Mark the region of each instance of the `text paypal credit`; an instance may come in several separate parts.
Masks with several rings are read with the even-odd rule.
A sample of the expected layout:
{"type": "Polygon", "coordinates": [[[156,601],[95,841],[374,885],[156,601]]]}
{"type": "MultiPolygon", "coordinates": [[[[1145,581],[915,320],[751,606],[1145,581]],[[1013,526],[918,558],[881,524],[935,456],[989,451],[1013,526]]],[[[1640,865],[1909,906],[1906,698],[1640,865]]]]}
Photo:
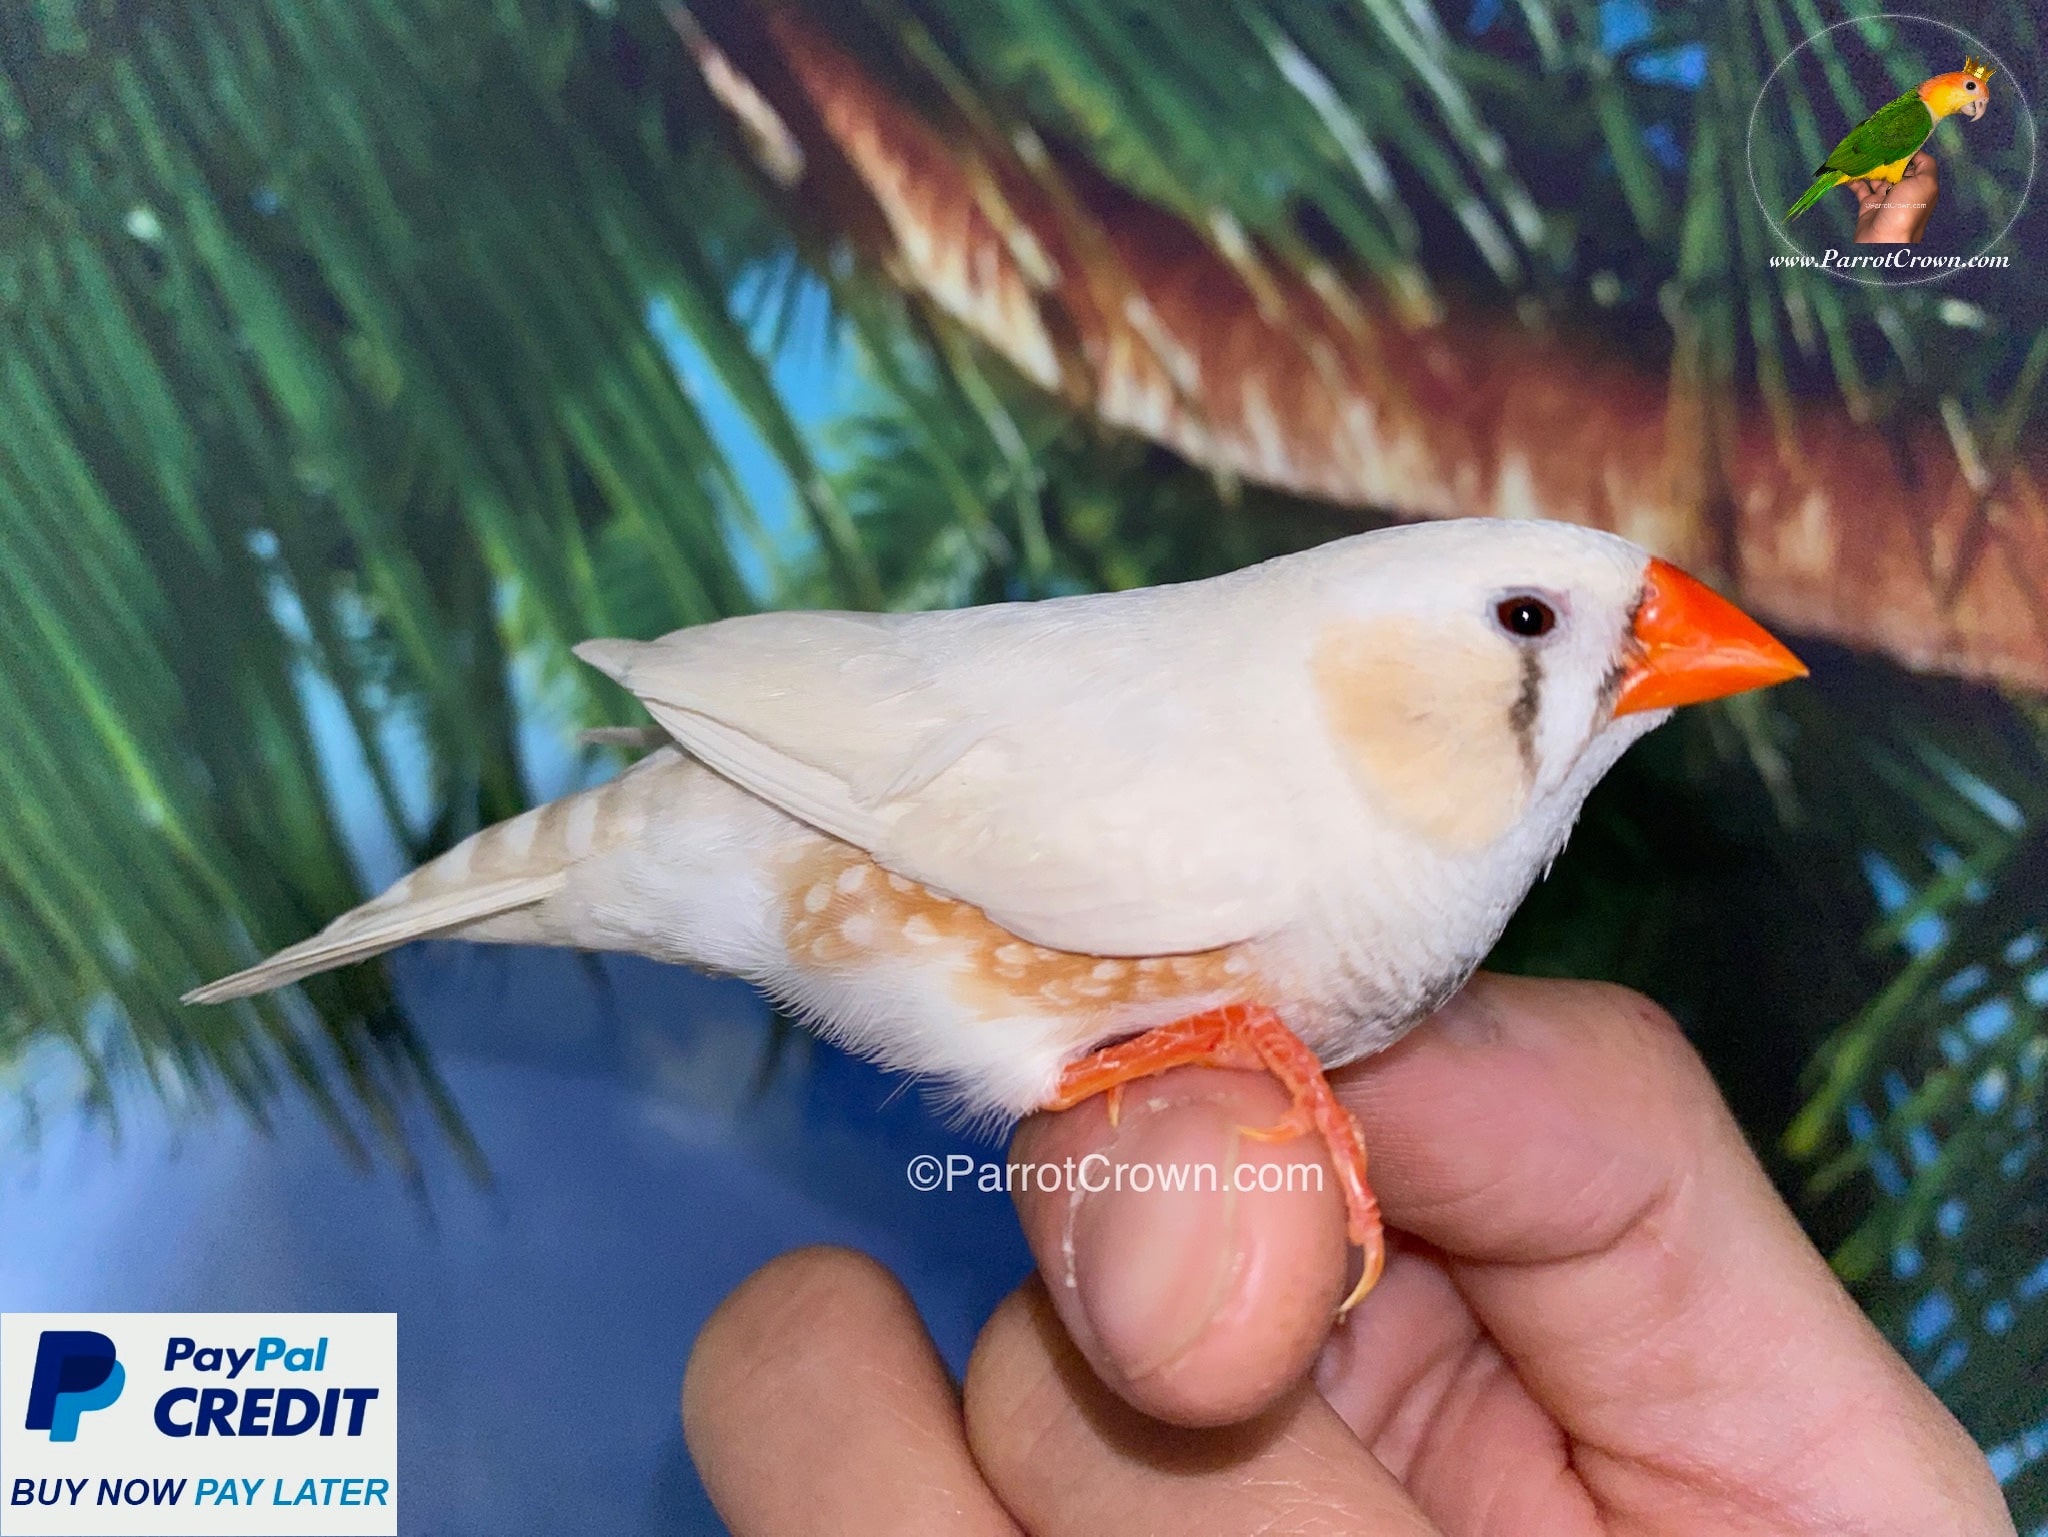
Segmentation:
{"type": "Polygon", "coordinates": [[[296,1533],[394,1537],[397,1530],[397,1359],[395,1314],[192,1313],[12,1314],[0,1315],[0,1537],[39,1537],[43,1534],[159,1534],[163,1537],[296,1533]]]}

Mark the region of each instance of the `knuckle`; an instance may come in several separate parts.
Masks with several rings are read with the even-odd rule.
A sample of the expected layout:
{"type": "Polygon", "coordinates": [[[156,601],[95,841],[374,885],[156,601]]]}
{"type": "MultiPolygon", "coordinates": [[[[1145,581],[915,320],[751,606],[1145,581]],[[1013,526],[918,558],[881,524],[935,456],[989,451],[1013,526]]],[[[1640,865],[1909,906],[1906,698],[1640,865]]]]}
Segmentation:
{"type": "Polygon", "coordinates": [[[1597,1006],[1601,1027],[1620,1050],[1641,1063],[1649,1079],[1660,1086],[1678,1103],[1695,1103],[1701,1089],[1712,1082],[1704,1064],[1674,1015],[1648,996],[1618,983],[1590,983],[1588,1002],[1597,1006]]]}

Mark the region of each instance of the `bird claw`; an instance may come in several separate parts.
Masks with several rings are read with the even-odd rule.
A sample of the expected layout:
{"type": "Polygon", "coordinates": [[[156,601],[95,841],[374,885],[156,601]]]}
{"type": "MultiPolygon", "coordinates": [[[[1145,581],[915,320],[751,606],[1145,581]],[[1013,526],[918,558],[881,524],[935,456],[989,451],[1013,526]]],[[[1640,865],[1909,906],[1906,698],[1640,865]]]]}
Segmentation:
{"type": "Polygon", "coordinates": [[[1336,1317],[1341,1321],[1374,1288],[1383,1270],[1385,1256],[1383,1238],[1376,1233],[1371,1242],[1362,1246],[1363,1258],[1359,1279],[1348,1296],[1337,1308],[1336,1317]]]}
{"type": "Polygon", "coordinates": [[[1374,1287],[1385,1265],[1384,1232],[1376,1200],[1366,1179],[1366,1150],[1358,1123],[1334,1096],[1315,1054],[1267,1008],[1239,1004],[1191,1016],[1088,1055],[1065,1068],[1045,1109],[1062,1111],[1098,1094],[1108,1095],[1106,1107],[1112,1126],[1118,1123],[1123,1084],[1183,1065],[1259,1067],[1271,1074],[1292,1097],[1288,1112],[1269,1128],[1240,1127],[1240,1134],[1256,1142],[1279,1142],[1316,1131],[1323,1139],[1346,1204],[1348,1239],[1363,1252],[1360,1278],[1336,1311],[1340,1320],[1374,1287]]]}
{"type": "Polygon", "coordinates": [[[1238,1134],[1248,1140],[1264,1143],[1276,1143],[1292,1140],[1313,1130],[1315,1125],[1298,1102],[1278,1121],[1264,1128],[1241,1125],[1237,1127],[1238,1134]]]}

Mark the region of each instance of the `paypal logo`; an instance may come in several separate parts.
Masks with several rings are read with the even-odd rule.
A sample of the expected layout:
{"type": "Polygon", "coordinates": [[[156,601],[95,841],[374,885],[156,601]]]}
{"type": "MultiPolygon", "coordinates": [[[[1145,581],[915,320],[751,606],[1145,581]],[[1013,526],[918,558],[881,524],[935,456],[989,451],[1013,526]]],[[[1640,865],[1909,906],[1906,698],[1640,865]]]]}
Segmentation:
{"type": "Polygon", "coordinates": [[[81,1413],[111,1406],[120,1396],[126,1376],[110,1337],[94,1331],[46,1330],[41,1333],[30,1390],[25,1429],[47,1431],[52,1442],[75,1442],[81,1413]]]}
{"type": "MultiPolygon", "coordinates": [[[[0,1310],[0,1537],[92,1532],[105,1537],[216,1537],[230,1531],[265,1532],[277,1537],[397,1537],[397,1319],[392,1313],[31,1313],[0,1310]]],[[[18,0],[0,0],[3,18],[18,0]]]]}

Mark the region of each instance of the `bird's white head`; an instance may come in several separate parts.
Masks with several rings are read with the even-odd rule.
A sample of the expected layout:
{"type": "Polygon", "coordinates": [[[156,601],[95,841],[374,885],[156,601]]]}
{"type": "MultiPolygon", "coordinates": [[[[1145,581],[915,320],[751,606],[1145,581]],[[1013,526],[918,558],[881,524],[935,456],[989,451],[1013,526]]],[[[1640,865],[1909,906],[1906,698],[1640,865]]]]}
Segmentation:
{"type": "Polygon", "coordinates": [[[1698,581],[1620,537],[1567,524],[1476,519],[1404,526],[1324,547],[1324,598],[1312,643],[1315,684],[1338,746],[1378,804],[1446,848],[1472,851],[1490,844],[1546,801],[1570,821],[1585,794],[1628,745],[1680,706],[1800,676],[1806,669],[1760,626],[1698,581]]]}

